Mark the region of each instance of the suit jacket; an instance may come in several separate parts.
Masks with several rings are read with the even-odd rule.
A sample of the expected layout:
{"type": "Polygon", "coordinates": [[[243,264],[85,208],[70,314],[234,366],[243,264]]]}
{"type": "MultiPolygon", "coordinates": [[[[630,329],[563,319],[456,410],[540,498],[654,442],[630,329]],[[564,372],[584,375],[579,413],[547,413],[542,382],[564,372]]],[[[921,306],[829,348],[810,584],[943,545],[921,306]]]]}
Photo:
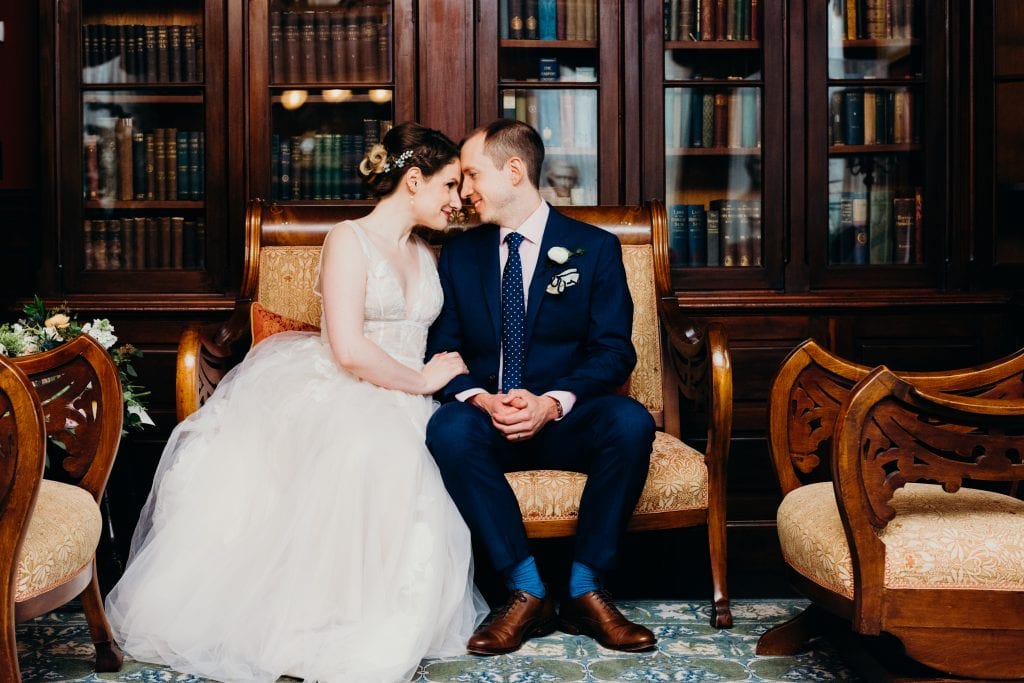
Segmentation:
{"type": "MultiPolygon", "coordinates": [[[[597,395],[613,393],[625,382],[637,361],[631,338],[633,305],[626,281],[619,240],[611,232],[568,218],[552,209],[544,232],[538,261],[529,289],[525,326],[526,345],[523,377],[524,387],[537,395],[554,389],[575,393],[578,402],[597,395]],[[548,250],[555,246],[584,251],[559,265],[548,258],[548,250]],[[558,294],[546,292],[550,284],[557,290],[560,280],[565,285],[558,294]]],[[[448,240],[441,252],[438,267],[444,298],[443,309],[429,332],[427,358],[440,351],[460,351],[471,374],[458,376],[439,392],[442,401],[449,401],[462,391],[476,387],[497,393],[501,338],[501,318],[498,226],[483,225],[448,240]]]]}

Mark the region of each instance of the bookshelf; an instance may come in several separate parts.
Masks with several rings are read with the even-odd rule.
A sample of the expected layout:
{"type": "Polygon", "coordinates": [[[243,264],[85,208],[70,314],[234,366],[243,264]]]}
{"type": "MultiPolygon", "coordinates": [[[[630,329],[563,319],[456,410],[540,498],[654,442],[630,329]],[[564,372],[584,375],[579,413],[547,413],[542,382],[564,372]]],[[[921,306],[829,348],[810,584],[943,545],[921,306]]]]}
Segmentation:
{"type": "Polygon", "coordinates": [[[480,124],[501,116],[528,122],[539,131],[545,143],[545,160],[541,175],[541,194],[554,205],[593,205],[620,201],[619,143],[621,136],[618,107],[620,41],[619,37],[620,3],[599,3],[595,0],[500,0],[496,3],[480,3],[476,11],[480,25],[477,106],[480,124]]]}
{"type": "Polygon", "coordinates": [[[380,140],[395,122],[414,118],[414,60],[400,58],[399,44],[407,58],[414,51],[415,39],[411,0],[370,0],[366,2],[326,4],[310,1],[261,0],[249,3],[248,48],[251,65],[249,99],[251,122],[249,178],[251,195],[277,202],[308,202],[359,203],[367,201],[357,167],[367,148],[380,140]]]}
{"type": "Polygon", "coordinates": [[[224,183],[224,147],[219,135],[225,110],[222,94],[210,84],[223,80],[223,59],[209,58],[211,41],[219,43],[225,17],[220,3],[189,0],[172,6],[156,2],[78,0],[59,4],[55,58],[59,64],[55,103],[59,121],[52,133],[60,161],[55,170],[60,186],[52,211],[59,230],[61,265],[54,277],[65,291],[73,293],[151,292],[155,294],[211,292],[219,289],[224,263],[218,258],[224,239],[225,208],[222,201],[207,201],[224,183]]]}

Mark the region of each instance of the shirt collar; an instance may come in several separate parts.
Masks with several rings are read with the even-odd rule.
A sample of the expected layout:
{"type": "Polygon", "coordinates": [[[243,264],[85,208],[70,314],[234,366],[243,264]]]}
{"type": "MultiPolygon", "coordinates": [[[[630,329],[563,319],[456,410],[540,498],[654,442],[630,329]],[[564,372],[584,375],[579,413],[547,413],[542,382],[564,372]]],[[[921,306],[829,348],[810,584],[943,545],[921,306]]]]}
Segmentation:
{"type": "MultiPolygon", "coordinates": [[[[539,246],[541,242],[549,215],[550,207],[546,201],[541,201],[537,208],[515,231],[519,232],[525,239],[539,246]]],[[[501,226],[499,238],[501,243],[503,243],[508,234],[514,230],[511,228],[501,226]]]]}

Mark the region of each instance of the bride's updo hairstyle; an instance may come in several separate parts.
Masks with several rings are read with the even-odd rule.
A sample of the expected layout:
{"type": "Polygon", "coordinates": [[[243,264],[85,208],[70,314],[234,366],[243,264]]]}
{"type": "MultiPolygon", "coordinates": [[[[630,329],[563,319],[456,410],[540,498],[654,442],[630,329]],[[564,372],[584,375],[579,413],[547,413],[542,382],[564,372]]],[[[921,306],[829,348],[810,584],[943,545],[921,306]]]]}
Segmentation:
{"type": "Polygon", "coordinates": [[[418,167],[424,176],[429,177],[460,157],[458,148],[449,138],[439,131],[426,127],[414,122],[406,122],[393,127],[384,137],[382,143],[373,145],[366,154],[359,165],[359,170],[370,195],[375,198],[387,196],[397,188],[405,172],[412,167],[418,167]]]}

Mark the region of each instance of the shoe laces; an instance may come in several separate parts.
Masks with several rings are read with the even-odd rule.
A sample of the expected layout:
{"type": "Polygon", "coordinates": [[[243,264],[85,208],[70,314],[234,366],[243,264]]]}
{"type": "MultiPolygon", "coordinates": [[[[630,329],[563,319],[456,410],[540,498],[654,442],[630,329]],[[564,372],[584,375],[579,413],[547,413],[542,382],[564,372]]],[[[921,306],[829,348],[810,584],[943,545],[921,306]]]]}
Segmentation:
{"type": "Polygon", "coordinates": [[[495,615],[497,617],[501,616],[502,617],[509,613],[516,604],[517,603],[524,603],[527,601],[526,592],[520,589],[512,593],[501,607],[496,610],[495,615]]]}
{"type": "Polygon", "coordinates": [[[610,592],[605,589],[599,589],[594,592],[595,596],[605,609],[617,615],[621,615],[621,613],[613,602],[610,592]]]}

